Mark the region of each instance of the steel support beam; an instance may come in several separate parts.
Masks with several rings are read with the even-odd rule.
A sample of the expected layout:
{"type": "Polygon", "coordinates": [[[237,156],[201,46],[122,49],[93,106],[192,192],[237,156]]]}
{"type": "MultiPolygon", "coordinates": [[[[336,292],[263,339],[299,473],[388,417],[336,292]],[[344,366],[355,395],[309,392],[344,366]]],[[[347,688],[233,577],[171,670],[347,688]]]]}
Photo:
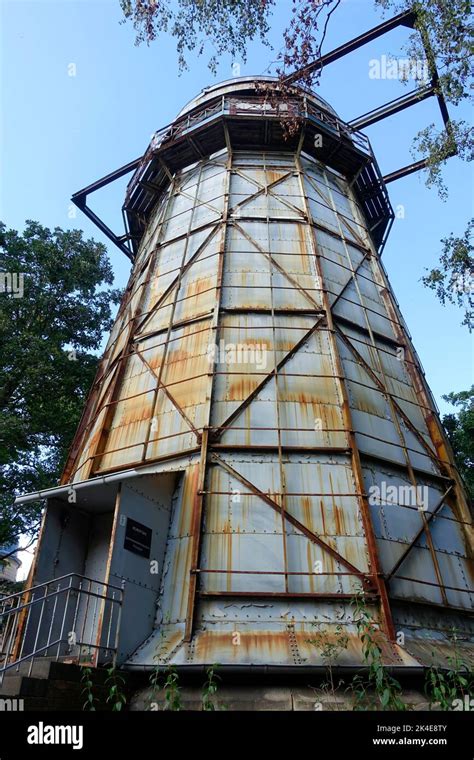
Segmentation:
{"type": "Polygon", "coordinates": [[[129,248],[125,246],[122,240],[122,236],[117,236],[87,205],[87,198],[90,194],[99,190],[124,176],[132,171],[136,170],[142,160],[141,156],[105,176],[79,191],[73,194],[71,199],[76,206],[81,209],[86,216],[133,262],[134,257],[129,248]]]}
{"type": "Polygon", "coordinates": [[[393,100],[384,105],[372,110],[361,116],[351,120],[348,124],[355,129],[359,130],[371,125],[383,119],[396,114],[417,103],[421,102],[435,94],[435,90],[432,83],[393,100]]]}
{"type": "Polygon", "coordinates": [[[284,84],[289,85],[294,83],[318,69],[322,69],[329,64],[339,59],[382,36],[394,29],[400,26],[405,26],[413,29],[416,16],[412,10],[408,10],[403,12],[340,46],[304,67],[283,78],[284,84]]]}
{"type": "MultiPolygon", "coordinates": [[[[421,39],[430,70],[430,84],[387,103],[367,113],[348,122],[349,126],[358,130],[391,116],[432,96],[436,96],[446,133],[450,133],[450,118],[445,99],[441,90],[439,75],[433,51],[427,34],[420,30],[421,39]]],[[[288,86],[296,83],[300,80],[316,71],[322,71],[324,67],[384,35],[398,27],[403,26],[414,29],[417,18],[416,10],[409,9],[403,12],[320,57],[306,66],[282,78],[283,84],[288,86]]],[[[428,164],[428,157],[394,171],[384,176],[382,181],[386,184],[404,177],[425,168],[428,164]]],[[[445,156],[449,158],[457,154],[457,149],[455,148],[445,156]]]]}
{"type": "Polygon", "coordinates": [[[446,497],[448,496],[452,489],[452,485],[450,485],[438,502],[434,508],[428,515],[413,539],[402,553],[400,557],[389,572],[385,574],[386,582],[390,581],[393,576],[407,557],[423,533],[424,531],[426,534],[427,527],[433,518],[439,513],[445,502],[446,497]]]}

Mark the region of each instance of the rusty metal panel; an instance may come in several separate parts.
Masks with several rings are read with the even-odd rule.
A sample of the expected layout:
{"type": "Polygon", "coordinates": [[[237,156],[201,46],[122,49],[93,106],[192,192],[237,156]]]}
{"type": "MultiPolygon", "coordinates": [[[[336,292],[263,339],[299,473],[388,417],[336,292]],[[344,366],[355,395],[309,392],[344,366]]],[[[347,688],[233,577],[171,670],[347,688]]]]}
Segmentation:
{"type": "MultiPolygon", "coordinates": [[[[316,611],[310,602],[297,601],[292,608],[284,601],[245,600],[221,601],[218,605],[203,599],[199,613],[199,626],[192,644],[184,644],[182,640],[182,627],[163,624],[160,638],[161,650],[157,650],[158,639],[156,635],[149,638],[129,661],[130,667],[150,660],[155,655],[161,663],[171,663],[178,666],[218,661],[221,666],[232,665],[283,665],[324,667],[325,663],[320,650],[310,642],[317,633],[321,633],[330,641],[336,641],[336,621],[348,639],[347,645],[338,658],[338,664],[346,667],[359,666],[362,660],[362,644],[353,621],[349,605],[335,602],[331,604],[321,604],[316,611]]],[[[419,666],[418,660],[396,644],[383,647],[382,656],[385,664],[419,666]]]]}

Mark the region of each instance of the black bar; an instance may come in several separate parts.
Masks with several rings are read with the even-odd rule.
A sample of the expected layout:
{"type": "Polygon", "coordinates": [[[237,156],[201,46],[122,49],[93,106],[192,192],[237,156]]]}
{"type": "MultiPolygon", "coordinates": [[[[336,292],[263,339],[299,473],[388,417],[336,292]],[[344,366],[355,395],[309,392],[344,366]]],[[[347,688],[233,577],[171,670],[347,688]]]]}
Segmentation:
{"type": "Polygon", "coordinates": [[[202,736],[207,737],[207,745],[222,748],[213,754],[224,754],[229,743],[237,752],[266,757],[281,750],[282,737],[290,737],[295,743],[307,736],[313,758],[353,758],[362,757],[419,759],[440,758],[456,758],[463,760],[472,757],[472,714],[467,709],[453,712],[408,711],[404,712],[341,711],[328,709],[319,711],[311,705],[301,705],[293,711],[234,711],[220,705],[216,711],[162,711],[113,713],[108,711],[84,712],[0,712],[0,748],[2,760],[17,760],[25,758],[95,758],[105,753],[108,757],[145,757],[165,736],[174,736],[182,754],[188,749],[194,758],[202,736]],[[63,727],[54,744],[48,742],[54,735],[56,726],[63,727]]]}
{"type": "MultiPolygon", "coordinates": [[[[450,129],[450,120],[446,102],[440,88],[440,82],[432,51],[428,43],[422,35],[422,43],[427,57],[431,62],[431,84],[422,89],[410,93],[386,104],[351,121],[349,125],[357,129],[365,127],[399,112],[433,95],[436,96],[445,128],[448,133],[450,129]]],[[[326,65],[340,58],[396,28],[402,25],[410,28],[414,28],[417,13],[413,10],[408,10],[400,14],[342,45],[304,67],[283,78],[283,83],[287,85],[299,80],[316,69],[321,69],[326,65]]],[[[427,166],[427,158],[398,169],[382,178],[385,184],[409,175],[427,166]]],[[[445,157],[451,157],[457,154],[456,148],[445,157]]]]}
{"type": "Polygon", "coordinates": [[[141,156],[134,160],[112,172],[83,189],[73,194],[72,199],[75,203],[77,198],[79,201],[82,197],[85,201],[88,194],[98,190],[123,176],[133,170],[137,168],[143,157],[141,156]]]}
{"type": "Polygon", "coordinates": [[[401,25],[407,26],[413,28],[416,15],[414,11],[408,10],[379,25],[333,50],[301,69],[294,72],[283,79],[284,84],[290,84],[296,80],[300,79],[317,68],[321,68],[328,64],[337,60],[349,53],[385,34],[401,25]]]}
{"type": "Polygon", "coordinates": [[[363,129],[368,126],[403,110],[434,95],[435,91],[433,85],[428,85],[424,88],[415,90],[389,102],[348,122],[350,126],[357,130],[363,129]]]}
{"type": "Polygon", "coordinates": [[[73,195],[72,200],[95,225],[133,262],[134,258],[128,249],[105,223],[83,202],[78,202],[73,195]]]}
{"type": "MultiPolygon", "coordinates": [[[[409,175],[422,169],[427,167],[430,159],[426,158],[408,165],[386,175],[382,178],[384,183],[387,184],[394,181],[409,175]]],[[[446,155],[446,159],[455,156],[457,152],[455,149],[446,155]]]]}

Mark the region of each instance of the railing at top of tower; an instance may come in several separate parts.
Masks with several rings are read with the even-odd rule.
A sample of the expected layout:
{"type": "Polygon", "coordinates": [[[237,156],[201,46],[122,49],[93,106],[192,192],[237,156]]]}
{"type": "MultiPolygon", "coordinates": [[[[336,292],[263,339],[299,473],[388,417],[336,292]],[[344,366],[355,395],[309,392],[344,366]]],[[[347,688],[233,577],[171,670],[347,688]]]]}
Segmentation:
{"type": "Polygon", "coordinates": [[[224,116],[243,116],[251,118],[273,118],[281,120],[288,116],[307,119],[320,124],[326,129],[330,129],[341,139],[345,138],[373,159],[373,154],[368,138],[362,133],[348,125],[336,116],[308,100],[306,96],[287,98],[276,105],[268,100],[267,96],[231,94],[221,96],[210,102],[198,111],[184,115],[155,133],[138,167],[127,186],[125,206],[142,177],[155,151],[165,144],[169,144],[210,120],[224,116]]]}
{"type": "Polygon", "coordinates": [[[63,659],[96,667],[100,656],[115,665],[117,655],[124,590],[124,583],[120,586],[115,586],[74,573],[70,573],[16,593],[0,598],[0,686],[7,670],[20,667],[23,662],[29,662],[28,676],[32,674],[35,658],[42,657],[57,660],[63,659]]]}

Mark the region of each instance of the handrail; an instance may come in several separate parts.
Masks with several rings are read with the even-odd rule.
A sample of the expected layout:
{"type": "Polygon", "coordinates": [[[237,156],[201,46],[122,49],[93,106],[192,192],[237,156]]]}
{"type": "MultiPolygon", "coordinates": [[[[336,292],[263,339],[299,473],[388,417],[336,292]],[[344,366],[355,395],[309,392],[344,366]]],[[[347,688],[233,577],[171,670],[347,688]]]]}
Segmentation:
{"type": "MultiPolygon", "coordinates": [[[[5,599],[0,599],[0,617],[4,615],[6,616],[14,612],[16,613],[37,603],[54,597],[68,590],[82,593],[82,589],[76,588],[72,586],[66,586],[66,587],[46,594],[39,599],[30,601],[20,605],[12,606],[7,610],[2,610],[1,608],[5,599]]],[[[88,596],[100,598],[106,601],[115,601],[110,597],[109,597],[89,591],[87,591],[88,596]]],[[[118,587],[113,587],[118,590],[122,590],[118,587]]],[[[29,593],[29,591],[23,593],[29,593]]]]}
{"type": "Polygon", "coordinates": [[[39,656],[47,656],[50,651],[56,649],[56,662],[62,656],[74,657],[79,661],[86,655],[89,664],[96,668],[102,651],[105,658],[111,655],[114,666],[117,656],[125,581],[119,586],[76,573],[69,573],[7,596],[0,599],[0,685],[6,671],[30,660],[29,676],[32,671],[35,659],[39,656]],[[80,582],[74,583],[76,577],[80,582]]]}
{"type": "Polygon", "coordinates": [[[368,138],[362,133],[345,123],[337,116],[303,97],[293,96],[280,104],[274,105],[264,96],[231,94],[220,96],[209,102],[199,111],[193,114],[186,114],[158,130],[154,134],[140,164],[131,178],[126,190],[126,202],[130,198],[154,153],[160,147],[170,141],[186,133],[212,116],[221,115],[225,116],[244,115],[257,118],[268,117],[282,117],[285,112],[280,105],[290,105],[297,109],[292,113],[298,116],[308,118],[315,118],[333,128],[339,136],[344,134],[357,145],[373,156],[368,138]],[[247,114],[242,114],[243,108],[236,112],[232,112],[232,107],[235,103],[261,105],[260,110],[249,110],[247,114]]]}
{"type": "Polygon", "coordinates": [[[101,581],[72,572],[49,580],[35,586],[30,587],[6,596],[0,596],[0,604],[11,598],[18,596],[22,596],[27,593],[34,591],[37,589],[70,577],[76,577],[93,582],[101,583],[101,585],[106,585],[117,590],[121,590],[121,586],[116,586],[112,584],[106,584],[101,581]]]}

